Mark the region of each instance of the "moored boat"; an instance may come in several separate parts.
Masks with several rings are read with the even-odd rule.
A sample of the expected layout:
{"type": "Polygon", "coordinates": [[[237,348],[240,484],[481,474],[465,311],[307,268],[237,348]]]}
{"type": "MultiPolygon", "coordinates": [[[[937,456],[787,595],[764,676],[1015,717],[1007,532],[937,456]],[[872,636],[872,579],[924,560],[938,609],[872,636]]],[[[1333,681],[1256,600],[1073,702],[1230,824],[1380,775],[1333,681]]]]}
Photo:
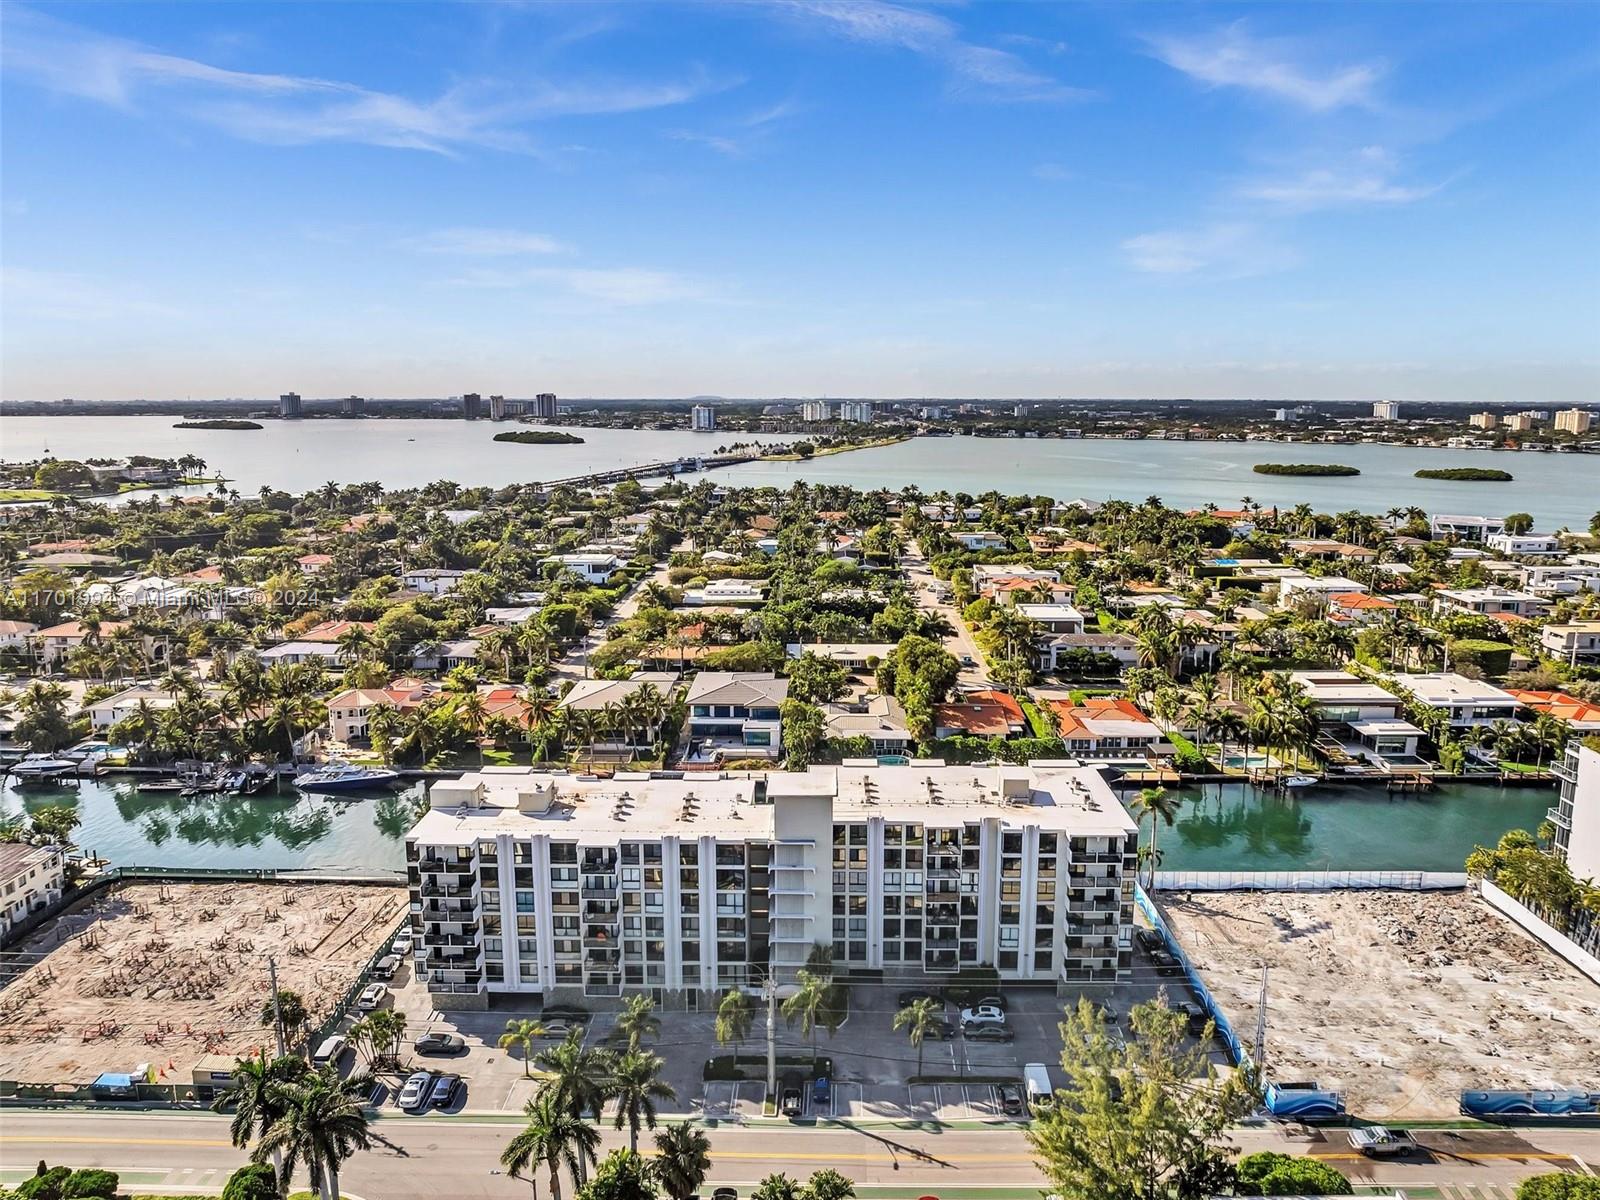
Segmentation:
{"type": "Polygon", "coordinates": [[[374,790],[386,788],[398,782],[400,777],[397,772],[383,769],[363,767],[340,763],[330,763],[325,766],[297,775],[294,780],[295,787],[305,791],[336,793],[374,790]]]}

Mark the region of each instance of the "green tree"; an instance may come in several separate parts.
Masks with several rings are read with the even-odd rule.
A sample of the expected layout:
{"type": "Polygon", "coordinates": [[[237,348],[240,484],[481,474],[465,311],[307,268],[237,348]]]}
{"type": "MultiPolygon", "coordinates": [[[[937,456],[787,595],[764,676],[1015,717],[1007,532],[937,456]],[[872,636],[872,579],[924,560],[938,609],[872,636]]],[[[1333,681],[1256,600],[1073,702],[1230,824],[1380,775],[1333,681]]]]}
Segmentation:
{"type": "Polygon", "coordinates": [[[516,1049],[522,1054],[525,1078],[530,1076],[529,1064],[533,1054],[533,1049],[538,1040],[544,1036],[544,1025],[536,1019],[513,1019],[508,1020],[504,1033],[500,1037],[497,1043],[500,1049],[516,1049]]]}
{"type": "Polygon", "coordinates": [[[811,704],[823,704],[836,699],[846,691],[848,675],[843,666],[817,654],[807,652],[790,661],[786,669],[790,681],[789,698],[811,704]]]}
{"type": "MultiPolygon", "coordinates": [[[[1518,1186],[1515,1200],[1600,1200],[1600,1178],[1566,1173],[1547,1173],[1525,1179],[1518,1186]]],[[[1600,525],[1600,513],[1595,524],[1600,525]]]]}
{"type": "Polygon", "coordinates": [[[1534,527],[1534,520],[1530,513],[1524,512],[1516,512],[1506,516],[1504,520],[1504,530],[1507,534],[1519,535],[1528,533],[1534,527]]]}
{"type": "Polygon", "coordinates": [[[781,1011],[787,1023],[799,1022],[802,1035],[809,1035],[812,1045],[812,1057],[816,1057],[816,1031],[830,998],[831,982],[826,977],[805,968],[796,972],[796,990],[781,1004],[781,1011]]]}
{"type": "Polygon", "coordinates": [[[1217,1079],[1209,1060],[1210,1035],[1189,1041],[1184,1016],[1160,999],[1134,1006],[1129,1017],[1134,1036],[1125,1042],[1113,1041],[1095,1008],[1082,998],[1059,1026],[1063,1043],[1061,1064],[1068,1083],[1058,1091],[1059,1101],[1036,1120],[1027,1135],[1036,1152],[1040,1169],[1063,1200],[1166,1200],[1170,1196],[1222,1191],[1232,1173],[1225,1140],[1229,1127],[1255,1109],[1261,1096],[1247,1072],[1217,1079]]]}
{"type": "Polygon", "coordinates": [[[654,1001],[648,996],[640,994],[629,997],[616,1021],[616,1029],[627,1038],[629,1052],[639,1051],[643,1037],[659,1037],[662,1021],[654,1014],[654,1001]]]}
{"type": "Polygon", "coordinates": [[[632,1150],[621,1149],[611,1153],[601,1162],[592,1179],[581,1186],[577,1194],[577,1200],[656,1200],[658,1193],[650,1164],[632,1150]]]}
{"type": "Polygon", "coordinates": [[[824,1168],[812,1173],[805,1187],[802,1200],[849,1200],[855,1196],[854,1185],[850,1180],[831,1168],[824,1168]]]}
{"type": "Polygon", "coordinates": [[[534,1173],[541,1164],[549,1171],[551,1200],[561,1199],[560,1174],[563,1166],[574,1179],[582,1175],[587,1164],[595,1161],[600,1138],[598,1131],[563,1106],[555,1093],[545,1093],[527,1103],[523,1110],[527,1120],[525,1127],[510,1140],[501,1156],[500,1163],[513,1178],[523,1178],[525,1171],[537,1194],[534,1173]]]}
{"type": "Polygon", "coordinates": [[[221,1194],[222,1200],[281,1200],[282,1193],[278,1186],[276,1173],[273,1168],[265,1164],[247,1164],[234,1171],[227,1181],[221,1194]]]}
{"type": "Polygon", "coordinates": [[[714,1028],[717,1042],[724,1045],[731,1041],[735,1046],[735,1056],[743,1041],[749,1037],[753,1023],[755,1006],[752,997],[738,988],[733,988],[719,1001],[714,1028]]]}
{"type": "Polygon", "coordinates": [[[826,727],[824,715],[816,705],[790,698],[783,701],[780,706],[783,747],[786,754],[785,767],[792,771],[803,771],[812,763],[816,752],[826,738],[826,727]]]}
{"type": "Polygon", "coordinates": [[[277,1003],[275,1007],[271,997],[264,1001],[261,1012],[261,1025],[272,1027],[277,1020],[281,1019],[286,1043],[292,1043],[309,1018],[309,1013],[301,996],[291,989],[279,988],[277,992],[277,1003]]]}
{"type": "Polygon", "coordinates": [[[630,1151],[636,1151],[639,1131],[642,1124],[654,1130],[657,1119],[656,1101],[677,1099],[675,1090],[660,1077],[664,1062],[658,1055],[642,1051],[629,1051],[618,1058],[612,1073],[608,1090],[618,1105],[615,1127],[619,1129],[626,1125],[629,1131],[630,1151]]]}
{"type": "MultiPolygon", "coordinates": [[[[292,1054],[269,1060],[261,1057],[241,1058],[236,1061],[229,1088],[217,1095],[212,1106],[214,1111],[223,1112],[232,1109],[234,1115],[229,1130],[232,1144],[241,1149],[247,1148],[255,1138],[263,1135],[286,1114],[288,1104],[282,1085],[299,1082],[309,1070],[304,1059],[292,1054]]],[[[272,1171],[282,1174],[281,1153],[275,1149],[271,1153],[272,1171]]]]}
{"type": "Polygon", "coordinates": [[[751,1200],[802,1200],[802,1188],[800,1183],[780,1172],[765,1176],[751,1194],[751,1200]]]}
{"type": "Polygon", "coordinates": [[[687,1200],[697,1194],[710,1169],[710,1142],[703,1130],[687,1123],[665,1126],[656,1133],[654,1139],[657,1155],[654,1166],[655,1173],[671,1200],[687,1200]]]}
{"type": "Polygon", "coordinates": [[[936,999],[925,996],[900,1009],[893,1018],[893,1029],[898,1030],[905,1029],[911,1043],[917,1051],[917,1074],[921,1076],[923,1069],[924,1042],[928,1034],[941,1026],[943,1019],[943,1005],[936,999]]]}
{"type": "Polygon", "coordinates": [[[602,1105],[608,1097],[611,1057],[605,1051],[583,1047],[581,1031],[574,1029],[564,1041],[537,1054],[534,1061],[548,1076],[541,1084],[541,1095],[546,1091],[553,1093],[564,1108],[576,1116],[593,1115],[597,1120],[602,1105]]]}
{"type": "Polygon", "coordinates": [[[339,1169],[356,1151],[371,1148],[370,1119],[365,1106],[371,1080],[362,1074],[343,1080],[331,1068],[307,1076],[304,1081],[280,1085],[285,1112],[266,1132],[258,1144],[254,1156],[259,1163],[281,1149],[283,1156],[283,1179],[291,1178],[298,1163],[305,1163],[313,1188],[323,1200],[339,1200],[339,1169]]]}
{"type": "Polygon", "coordinates": [[[1350,1182],[1343,1174],[1320,1160],[1273,1152],[1259,1152],[1242,1157],[1236,1166],[1239,1194],[1247,1196],[1320,1196],[1353,1194],[1350,1182]]]}
{"type": "Polygon", "coordinates": [[[1127,806],[1137,823],[1142,823],[1148,815],[1151,827],[1149,863],[1151,863],[1149,889],[1154,890],[1155,869],[1157,858],[1157,829],[1159,820],[1171,828],[1182,802],[1181,797],[1167,792],[1163,787],[1141,789],[1127,806]]]}

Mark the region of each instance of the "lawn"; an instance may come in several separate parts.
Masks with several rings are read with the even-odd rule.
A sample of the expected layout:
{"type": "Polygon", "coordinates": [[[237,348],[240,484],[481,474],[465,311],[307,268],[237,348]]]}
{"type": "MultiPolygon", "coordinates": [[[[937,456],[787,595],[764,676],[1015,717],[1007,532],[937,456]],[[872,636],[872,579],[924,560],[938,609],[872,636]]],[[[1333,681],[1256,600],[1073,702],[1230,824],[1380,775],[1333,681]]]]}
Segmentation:
{"type": "Polygon", "coordinates": [[[50,501],[63,496],[63,493],[35,488],[0,488],[0,502],[33,502],[50,501]]]}
{"type": "Polygon", "coordinates": [[[1020,702],[1023,711],[1028,722],[1033,736],[1042,739],[1053,739],[1059,736],[1058,732],[1052,723],[1031,700],[1023,698],[1020,702]]]}

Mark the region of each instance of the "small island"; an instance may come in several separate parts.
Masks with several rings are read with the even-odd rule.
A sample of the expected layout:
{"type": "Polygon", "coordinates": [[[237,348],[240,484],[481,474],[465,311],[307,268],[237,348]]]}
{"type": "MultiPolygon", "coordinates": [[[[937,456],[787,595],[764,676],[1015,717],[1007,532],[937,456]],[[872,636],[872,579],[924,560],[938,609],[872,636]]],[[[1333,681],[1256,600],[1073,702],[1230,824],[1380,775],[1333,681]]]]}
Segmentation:
{"type": "Polygon", "coordinates": [[[1292,463],[1260,463],[1253,466],[1254,473],[1270,475],[1301,476],[1355,476],[1361,473],[1358,468],[1340,464],[1292,463]]]}
{"type": "Polygon", "coordinates": [[[494,435],[493,441],[537,445],[563,445],[584,443],[584,438],[568,433],[560,431],[529,430],[499,432],[494,435]]]}
{"type": "Polygon", "coordinates": [[[1415,478],[1463,481],[1487,481],[1506,482],[1513,481],[1513,474],[1503,470],[1490,468],[1456,467],[1450,468],[1418,469],[1414,474],[1415,478]]]}
{"type": "Polygon", "coordinates": [[[172,428],[181,429],[242,430],[260,430],[265,427],[261,424],[251,420],[227,418],[212,418],[181,421],[174,424],[172,428]]]}

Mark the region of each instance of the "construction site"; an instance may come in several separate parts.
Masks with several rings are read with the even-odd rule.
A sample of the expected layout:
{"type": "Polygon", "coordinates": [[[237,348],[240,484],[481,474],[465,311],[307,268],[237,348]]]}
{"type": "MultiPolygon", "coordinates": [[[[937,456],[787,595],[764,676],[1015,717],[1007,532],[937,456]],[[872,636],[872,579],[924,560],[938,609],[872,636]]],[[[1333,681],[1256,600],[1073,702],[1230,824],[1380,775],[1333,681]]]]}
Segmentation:
{"type": "Polygon", "coordinates": [[[187,1080],[192,1063],[207,1055],[245,1055],[272,1046],[272,1030],[261,1018],[270,995],[269,957],[276,965],[278,988],[298,993],[307,1011],[306,1030],[314,1030],[326,1019],[398,926],[407,904],[404,888],[322,883],[178,882],[125,884],[105,890],[6,953],[0,993],[0,1081],[83,1086],[105,1072],[136,1072],[147,1063],[150,1082],[169,1082],[174,1074],[187,1080]]]}
{"type": "Polygon", "coordinates": [[[1592,1089],[1600,1085],[1600,987],[1468,891],[1372,891],[1164,893],[1159,905],[1173,933],[1247,1047],[1256,1039],[1265,968],[1265,1055],[1267,1076],[1279,1082],[1310,1082],[1343,1093],[1348,1112],[1372,1120],[1425,1120],[1456,1116],[1461,1091],[1480,1089],[1592,1089]]]}

